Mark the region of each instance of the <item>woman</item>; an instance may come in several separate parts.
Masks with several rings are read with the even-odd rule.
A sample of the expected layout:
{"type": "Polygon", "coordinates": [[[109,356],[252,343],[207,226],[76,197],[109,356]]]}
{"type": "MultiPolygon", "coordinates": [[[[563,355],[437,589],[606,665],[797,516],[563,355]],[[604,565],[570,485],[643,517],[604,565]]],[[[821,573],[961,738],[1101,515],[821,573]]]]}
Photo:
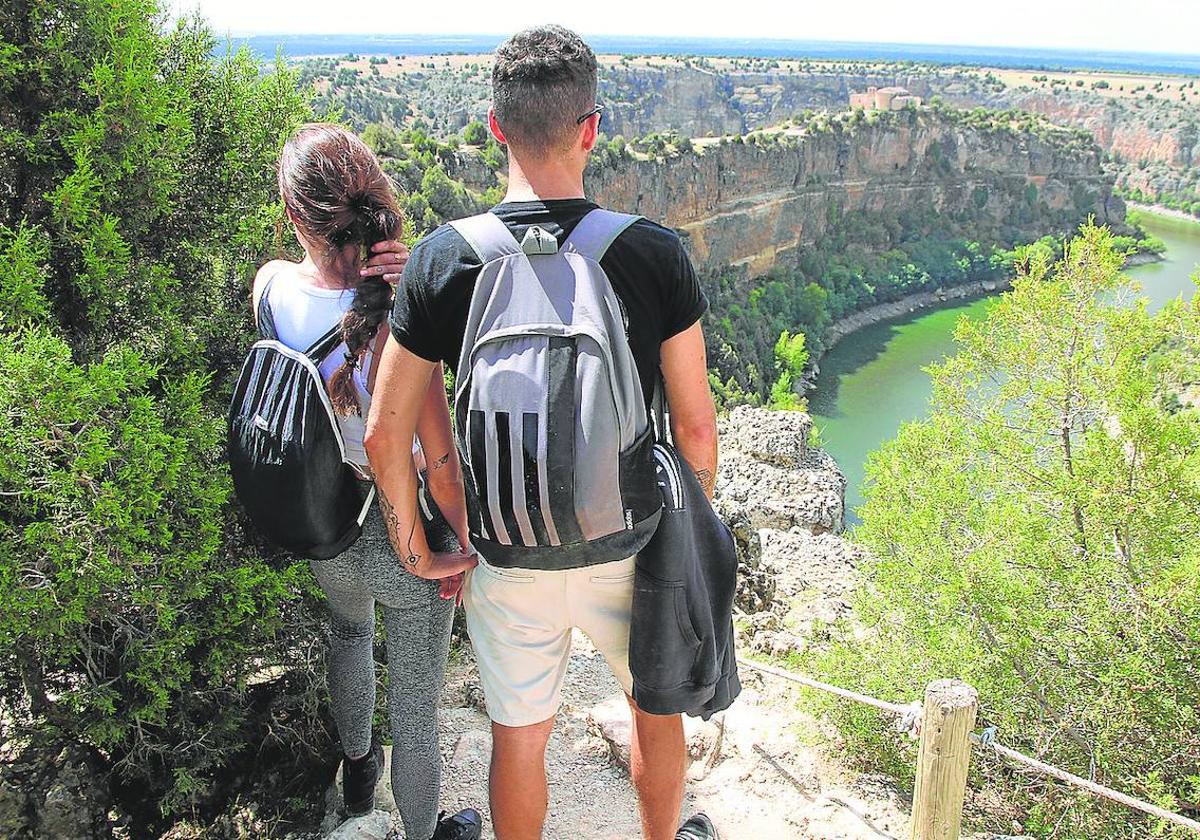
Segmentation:
{"type": "MultiPolygon", "coordinates": [[[[338,557],[310,563],[330,605],[332,639],[328,679],[335,720],[344,753],[343,792],[347,814],[360,815],[372,810],[376,783],[383,770],[382,747],[370,737],[376,696],[373,649],[376,601],[381,604],[387,641],[393,791],[408,839],[478,840],[481,816],[471,808],[446,818],[437,813],[441,769],[436,712],[448,654],[453,611],[467,561],[460,549],[466,538],[466,516],[457,456],[448,435],[448,409],[441,377],[435,377],[426,396],[414,452],[419,471],[424,468],[423,449],[434,465],[422,487],[421,509],[435,560],[426,580],[404,570],[393,549],[380,511],[372,509],[357,543],[338,557]]],[[[371,475],[362,442],[374,378],[374,362],[387,337],[386,318],[393,292],[383,277],[408,255],[393,238],[401,231],[402,217],[392,186],[368,147],[351,132],[332,124],[311,124],[301,127],[284,145],[277,178],[288,218],[306,255],[300,263],[274,259],[259,270],[253,289],[254,311],[269,307],[282,343],[303,350],[339,322],[344,342],[319,365],[340,423],[348,457],[366,480],[371,475]]]]}

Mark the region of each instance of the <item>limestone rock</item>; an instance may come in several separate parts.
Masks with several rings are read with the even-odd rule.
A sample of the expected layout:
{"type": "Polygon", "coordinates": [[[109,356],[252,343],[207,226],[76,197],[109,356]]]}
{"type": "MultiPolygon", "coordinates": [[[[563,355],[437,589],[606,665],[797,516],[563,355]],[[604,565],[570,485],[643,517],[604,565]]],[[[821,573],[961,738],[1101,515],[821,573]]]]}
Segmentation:
{"type": "Polygon", "coordinates": [[[369,814],[344,821],[322,836],[327,840],[387,840],[390,831],[391,819],[387,812],[376,810],[369,814]]]}
{"type": "Polygon", "coordinates": [[[720,435],[723,447],[734,449],[758,461],[786,469],[793,469],[799,466],[807,448],[807,441],[813,422],[807,413],[798,411],[774,411],[758,409],[747,406],[737,406],[721,424],[720,435]]]}
{"type": "Polygon", "coordinates": [[[28,801],[24,792],[16,785],[3,778],[0,782],[0,836],[8,838],[26,837],[30,828],[30,816],[28,812],[28,801]]]}
{"type": "Polygon", "coordinates": [[[30,747],[16,760],[0,769],[0,836],[11,838],[37,837],[41,840],[87,840],[110,837],[108,814],[111,803],[106,770],[101,760],[86,748],[76,743],[46,748],[30,747]]]}
{"type": "MultiPolygon", "coordinates": [[[[624,694],[615,694],[589,709],[588,724],[591,731],[601,737],[608,745],[612,759],[628,773],[630,765],[631,733],[631,713],[624,694]]],[[[720,729],[717,716],[707,721],[685,715],[683,719],[685,741],[690,761],[697,761],[707,756],[718,742],[720,729]]]]}
{"type": "Polygon", "coordinates": [[[628,704],[623,695],[613,695],[590,709],[588,713],[588,722],[589,730],[598,735],[608,744],[612,757],[617,764],[628,771],[630,764],[631,722],[628,704]]]}
{"type": "Polygon", "coordinates": [[[763,564],[760,532],[750,524],[749,518],[742,510],[735,508],[724,514],[719,507],[718,512],[733,533],[738,559],[737,589],[735,595],[735,605],[744,612],[753,614],[768,610],[774,602],[776,587],[776,576],[773,568],[763,564]]]}
{"type": "Polygon", "coordinates": [[[816,533],[841,531],[844,526],[845,478],[832,458],[822,451],[806,446],[812,420],[803,412],[774,411],[738,406],[720,425],[722,451],[714,507],[726,522],[745,522],[751,529],[769,528],[785,530],[797,525],[816,533]]]}

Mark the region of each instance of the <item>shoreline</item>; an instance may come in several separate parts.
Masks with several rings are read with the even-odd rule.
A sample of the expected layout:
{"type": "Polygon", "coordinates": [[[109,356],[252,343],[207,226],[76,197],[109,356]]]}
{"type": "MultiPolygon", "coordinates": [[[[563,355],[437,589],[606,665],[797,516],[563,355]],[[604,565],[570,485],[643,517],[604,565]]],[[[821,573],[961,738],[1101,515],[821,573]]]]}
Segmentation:
{"type": "Polygon", "coordinates": [[[1185,221],[1191,222],[1195,224],[1200,224],[1200,218],[1184,211],[1155,204],[1144,204],[1132,201],[1127,201],[1126,205],[1129,210],[1185,221]]]}
{"type": "MultiPolygon", "coordinates": [[[[843,339],[864,328],[922,310],[935,309],[943,305],[971,300],[1009,290],[1012,286],[1012,276],[992,281],[975,281],[966,284],[913,293],[897,300],[872,306],[839,319],[828,328],[821,353],[810,361],[810,370],[804,378],[804,392],[812,391],[820,372],[820,360],[843,339]]],[[[1164,255],[1151,253],[1136,253],[1126,259],[1123,268],[1158,262],[1165,259],[1164,255]]],[[[1200,220],[1178,211],[1163,209],[1200,224],[1200,220]]]]}
{"type": "Polygon", "coordinates": [[[1165,257],[1163,255],[1149,252],[1134,253],[1126,259],[1122,267],[1122,269],[1164,261],[1165,257]]]}
{"type": "Polygon", "coordinates": [[[937,308],[945,304],[970,300],[1008,290],[1012,284],[1011,277],[993,281],[974,281],[966,284],[913,293],[894,301],[874,305],[844,317],[833,323],[827,330],[821,354],[812,360],[812,370],[806,378],[806,391],[811,390],[819,373],[819,361],[843,339],[864,328],[922,310],[937,308]]]}

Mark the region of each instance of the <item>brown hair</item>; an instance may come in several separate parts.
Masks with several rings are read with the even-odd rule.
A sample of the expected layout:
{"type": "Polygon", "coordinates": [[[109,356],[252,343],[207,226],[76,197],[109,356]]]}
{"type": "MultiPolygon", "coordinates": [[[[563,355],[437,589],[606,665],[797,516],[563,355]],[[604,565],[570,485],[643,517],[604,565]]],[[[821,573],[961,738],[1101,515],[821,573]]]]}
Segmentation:
{"type": "Polygon", "coordinates": [[[497,48],[492,72],[493,106],[497,122],[510,144],[541,156],[564,150],[570,145],[579,127],[578,117],[594,107],[597,88],[597,62],[593,51],[577,34],[561,26],[551,25],[527,29],[513,36],[497,48]]]}
{"type": "Polygon", "coordinates": [[[365,248],[399,234],[403,217],[393,187],[372,151],[355,135],[339,125],[312,122],[302,126],[287,140],[279,161],[278,178],[280,193],[293,221],[309,241],[324,243],[345,284],[355,289],[354,298],[340,325],[348,353],[329,381],[331,401],[338,413],[349,414],[360,409],[350,378],[374,338],[391,305],[392,289],[381,277],[358,278],[365,248]]]}

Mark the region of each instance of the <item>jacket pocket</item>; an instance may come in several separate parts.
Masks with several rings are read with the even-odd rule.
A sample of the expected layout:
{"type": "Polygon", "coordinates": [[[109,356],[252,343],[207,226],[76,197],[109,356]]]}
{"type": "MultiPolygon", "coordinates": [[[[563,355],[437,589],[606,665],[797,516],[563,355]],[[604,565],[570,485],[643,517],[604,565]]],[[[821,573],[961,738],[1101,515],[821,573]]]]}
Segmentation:
{"type": "Polygon", "coordinates": [[[631,629],[630,668],[636,682],[650,689],[674,689],[689,684],[694,680],[695,664],[701,643],[689,615],[683,582],[666,582],[652,575],[639,566],[635,571],[631,629]]]}

